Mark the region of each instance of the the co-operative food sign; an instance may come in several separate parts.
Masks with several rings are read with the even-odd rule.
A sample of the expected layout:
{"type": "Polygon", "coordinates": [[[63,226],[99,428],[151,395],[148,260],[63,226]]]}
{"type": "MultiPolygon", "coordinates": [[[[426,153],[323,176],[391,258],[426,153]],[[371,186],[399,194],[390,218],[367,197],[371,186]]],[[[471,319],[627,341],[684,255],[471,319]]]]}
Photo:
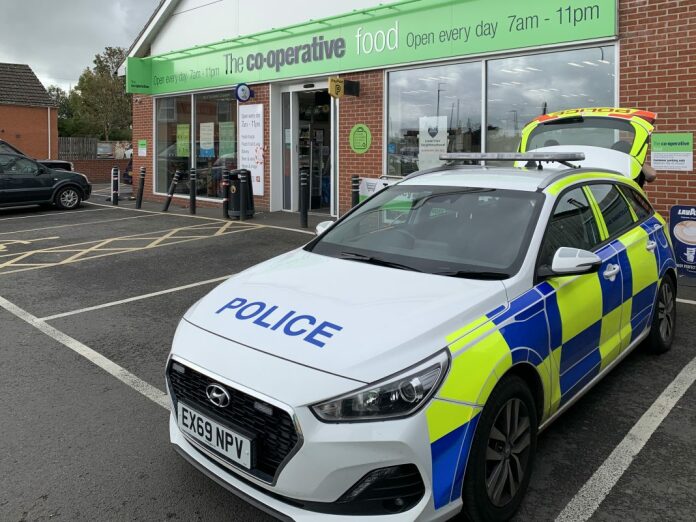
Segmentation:
{"type": "Polygon", "coordinates": [[[497,0],[422,0],[414,2],[401,2],[288,28],[235,39],[204,48],[200,47],[148,58],[129,58],[127,64],[127,85],[129,92],[155,94],[232,85],[241,82],[257,82],[366,69],[452,57],[616,36],[617,0],[574,1],[564,0],[519,0],[512,2],[497,0]]]}

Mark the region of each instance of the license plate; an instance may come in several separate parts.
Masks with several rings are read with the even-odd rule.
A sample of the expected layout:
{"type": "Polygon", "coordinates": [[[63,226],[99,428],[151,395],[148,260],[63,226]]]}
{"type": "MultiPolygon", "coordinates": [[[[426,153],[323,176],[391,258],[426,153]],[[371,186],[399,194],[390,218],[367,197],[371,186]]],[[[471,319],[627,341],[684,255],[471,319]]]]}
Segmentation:
{"type": "Polygon", "coordinates": [[[242,436],[212,420],[186,405],[178,401],[178,425],[181,431],[247,469],[251,469],[252,455],[252,442],[249,438],[242,436]]]}

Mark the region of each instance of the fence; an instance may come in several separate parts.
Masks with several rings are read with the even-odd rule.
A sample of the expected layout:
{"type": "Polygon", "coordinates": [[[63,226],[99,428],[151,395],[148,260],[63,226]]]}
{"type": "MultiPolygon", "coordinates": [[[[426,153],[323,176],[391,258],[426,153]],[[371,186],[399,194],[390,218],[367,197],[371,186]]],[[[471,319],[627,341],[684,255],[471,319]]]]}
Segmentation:
{"type": "Polygon", "coordinates": [[[96,138],[82,137],[59,137],[59,159],[68,161],[77,160],[97,159],[97,145],[98,141],[96,138]]]}

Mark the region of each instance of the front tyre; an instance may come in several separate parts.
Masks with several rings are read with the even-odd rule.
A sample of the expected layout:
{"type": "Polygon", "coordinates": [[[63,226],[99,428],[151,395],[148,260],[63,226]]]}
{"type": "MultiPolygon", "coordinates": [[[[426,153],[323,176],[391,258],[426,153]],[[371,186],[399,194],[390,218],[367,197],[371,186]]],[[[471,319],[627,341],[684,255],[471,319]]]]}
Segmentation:
{"type": "Polygon", "coordinates": [[[65,187],[58,191],[55,197],[55,203],[58,208],[65,210],[71,210],[79,207],[82,199],[80,192],[75,187],[65,187]]]}
{"type": "Polygon", "coordinates": [[[527,490],[532,470],[536,449],[538,426],[537,409],[531,392],[524,380],[517,376],[510,376],[503,379],[495,388],[481,414],[473,442],[462,493],[464,518],[472,522],[495,522],[509,520],[517,510],[527,490]]]}
{"type": "Polygon", "coordinates": [[[676,290],[673,280],[668,276],[666,276],[660,286],[658,291],[656,307],[654,313],[650,332],[647,341],[648,349],[652,352],[658,354],[667,352],[671,348],[675,334],[676,322],[676,290]]]}

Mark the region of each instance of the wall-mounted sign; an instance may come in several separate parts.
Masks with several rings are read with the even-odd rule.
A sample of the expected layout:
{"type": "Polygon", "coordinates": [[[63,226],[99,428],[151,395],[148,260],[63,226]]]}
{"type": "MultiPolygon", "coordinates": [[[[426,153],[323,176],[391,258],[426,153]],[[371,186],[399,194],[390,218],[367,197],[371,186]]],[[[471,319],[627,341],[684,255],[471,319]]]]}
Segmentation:
{"type": "Polygon", "coordinates": [[[141,157],[146,157],[147,155],[147,140],[145,139],[142,139],[138,140],[138,156],[141,157]]]}
{"type": "Polygon", "coordinates": [[[598,0],[571,2],[567,0],[517,0],[513,2],[482,0],[410,0],[391,4],[388,9],[381,7],[352,12],[350,16],[342,16],[310,21],[306,25],[272,31],[250,38],[241,37],[210,46],[209,51],[199,48],[190,53],[184,50],[146,58],[127,58],[127,88],[130,93],[159,94],[233,85],[245,81],[251,83],[298,77],[323,75],[338,71],[375,69],[402,64],[517,49],[530,48],[611,37],[617,35],[617,0],[598,0]]]}
{"type": "Polygon", "coordinates": [[[176,139],[176,157],[190,157],[190,124],[177,124],[176,139]]]}
{"type": "Polygon", "coordinates": [[[351,131],[349,137],[349,143],[352,150],[357,154],[364,154],[369,150],[372,142],[372,137],[370,129],[367,125],[361,123],[354,126],[351,131]]]}
{"type": "Polygon", "coordinates": [[[652,135],[651,165],[655,170],[678,171],[693,171],[693,152],[694,148],[693,133],[661,133],[652,135]]]}
{"type": "Polygon", "coordinates": [[[254,196],[264,196],[264,122],[263,120],[264,110],[263,104],[239,105],[239,133],[240,145],[239,150],[240,154],[239,163],[240,168],[249,170],[251,174],[254,196]]]}
{"type": "Polygon", "coordinates": [[[240,83],[235,89],[235,95],[236,99],[240,102],[245,102],[252,98],[253,98],[254,94],[251,88],[245,83],[240,83]]]}
{"type": "Polygon", "coordinates": [[[670,231],[676,259],[678,271],[680,278],[684,278],[684,283],[690,286],[696,286],[696,206],[673,206],[670,211],[670,231]]]}
{"type": "Polygon", "coordinates": [[[335,77],[329,77],[329,85],[328,92],[329,90],[329,95],[335,98],[341,98],[344,96],[345,92],[344,88],[345,84],[345,80],[343,78],[335,77]]]}

